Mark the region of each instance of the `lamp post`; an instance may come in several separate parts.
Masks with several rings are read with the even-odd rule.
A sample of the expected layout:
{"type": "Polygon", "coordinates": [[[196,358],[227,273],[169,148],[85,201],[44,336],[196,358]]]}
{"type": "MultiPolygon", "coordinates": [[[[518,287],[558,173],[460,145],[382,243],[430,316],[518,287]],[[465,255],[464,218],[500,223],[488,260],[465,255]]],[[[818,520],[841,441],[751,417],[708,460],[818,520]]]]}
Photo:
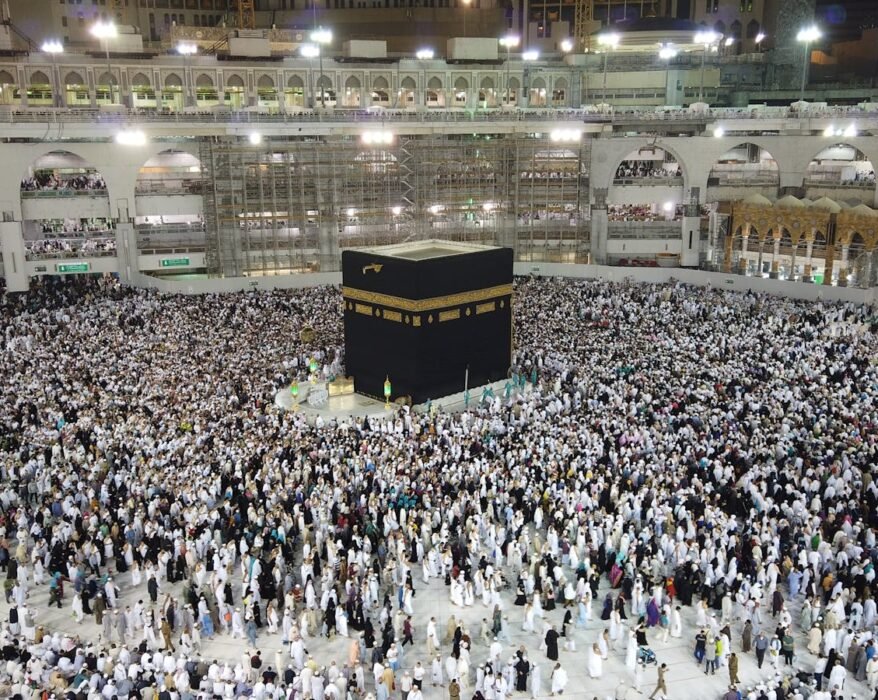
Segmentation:
{"type": "Polygon", "coordinates": [[[822,35],[819,29],[815,24],[799,31],[797,35],[797,41],[802,42],[804,46],[803,66],[800,93],[800,102],[804,102],[804,96],[807,80],[808,69],[810,64],[810,44],[820,39],[822,35]]]}
{"type": "Polygon", "coordinates": [[[118,34],[115,24],[111,22],[98,22],[91,28],[90,33],[101,41],[105,52],[107,64],[107,70],[110,81],[110,99],[113,100],[113,83],[114,77],[111,71],[109,49],[109,43],[110,39],[116,38],[118,34]]]}
{"type": "MultiPolygon", "coordinates": [[[[538,60],[539,56],[539,51],[534,49],[525,51],[521,54],[522,60],[527,63],[529,63],[538,60]]],[[[525,67],[525,72],[524,79],[525,84],[529,85],[529,68],[525,67]]],[[[528,94],[528,106],[530,106],[530,97],[528,94]]]]}
{"type": "Polygon", "coordinates": [[[194,103],[194,92],[191,79],[189,67],[189,57],[197,53],[198,49],[197,44],[187,43],[182,43],[177,46],[177,52],[184,57],[184,89],[186,92],[184,100],[187,103],[186,106],[192,106],[194,103]]]}
{"type": "MultiPolygon", "coordinates": [[[[416,56],[419,61],[423,61],[432,60],[434,57],[434,50],[431,48],[424,48],[416,51],[416,56]]],[[[425,71],[420,71],[421,99],[421,106],[426,108],[426,75],[425,71]]]]}
{"type": "Polygon", "coordinates": [[[766,39],[766,34],[762,32],[759,32],[754,40],[757,50],[761,52],[762,49],[761,44],[766,39]]]}
{"type": "MultiPolygon", "coordinates": [[[[312,44],[306,44],[300,47],[300,52],[303,57],[312,59],[318,56],[321,50],[319,46],[312,44]]],[[[309,62],[309,89],[312,100],[311,108],[316,107],[316,101],[314,101],[315,91],[315,87],[313,76],[313,62],[309,62]]]]}
{"type": "Polygon", "coordinates": [[[332,31],[321,27],[313,31],[311,35],[311,39],[318,47],[319,69],[319,76],[317,82],[320,89],[321,103],[321,108],[325,109],[325,93],[321,83],[322,77],[322,56],[323,52],[320,46],[330,44],[333,38],[332,31]]]}
{"type": "Polygon", "coordinates": [[[705,31],[701,32],[697,32],[694,37],[694,43],[703,45],[700,79],[699,94],[699,102],[704,102],[704,85],[706,58],[707,53],[710,47],[722,38],[719,34],[713,31],[705,31]]]}
{"type": "Polygon", "coordinates": [[[620,39],[619,35],[615,33],[607,33],[598,36],[598,44],[604,48],[603,67],[602,94],[603,101],[606,102],[607,79],[608,63],[608,53],[618,46],[620,39]]]}
{"type": "Polygon", "coordinates": [[[518,36],[512,35],[508,35],[500,38],[500,43],[506,50],[506,74],[505,97],[505,103],[509,106],[510,90],[509,92],[510,78],[510,49],[519,45],[520,39],[518,36]]]}
{"type": "Polygon", "coordinates": [[[60,41],[54,40],[44,41],[41,47],[42,52],[50,54],[52,65],[53,99],[53,107],[60,106],[60,75],[57,74],[56,55],[64,52],[63,46],[60,41]]]}
{"type": "Polygon", "coordinates": [[[460,0],[464,6],[464,19],[463,23],[464,31],[464,37],[468,37],[467,28],[467,22],[468,8],[472,0],[460,0]]]}

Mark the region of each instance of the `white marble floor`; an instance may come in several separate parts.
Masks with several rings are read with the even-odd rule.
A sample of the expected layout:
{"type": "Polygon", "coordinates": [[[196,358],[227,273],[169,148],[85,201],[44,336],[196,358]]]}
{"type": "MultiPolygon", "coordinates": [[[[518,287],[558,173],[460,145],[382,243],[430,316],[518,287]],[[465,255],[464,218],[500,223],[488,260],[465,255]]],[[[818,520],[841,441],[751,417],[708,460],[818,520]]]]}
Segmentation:
{"type": "MultiPolygon", "coordinates": [[[[659,631],[649,631],[649,642],[661,663],[668,663],[668,697],[675,699],[716,699],[728,689],[728,670],[724,667],[709,677],[694,663],[694,609],[683,609],[683,638],[661,643],[659,631]]],[[[414,601],[415,645],[406,647],[402,668],[411,668],[419,659],[429,671],[425,640],[426,624],[430,616],[436,617],[441,638],[449,615],[453,613],[464,620],[475,640],[472,652],[473,669],[487,657],[487,645],[477,639],[483,617],[489,617],[491,612],[479,603],[467,608],[455,608],[449,600],[448,589],[439,578],[424,585],[417,569],[415,578],[416,594],[414,601]]],[[[589,678],[587,672],[587,650],[606,625],[599,620],[600,603],[596,601],[594,608],[596,618],[586,629],[573,630],[577,648],[575,652],[560,651],[560,662],[570,676],[564,696],[580,700],[604,699],[612,696],[621,679],[633,682],[633,677],[624,664],[626,635],[621,637],[617,647],[604,664],[602,676],[596,679],[589,678]]],[[[48,585],[30,590],[29,603],[37,610],[37,624],[43,625],[47,632],[56,630],[96,641],[101,631],[91,616],[79,625],[73,618],[70,607],[71,591],[68,586],[64,609],[48,608],[48,585]]],[[[520,631],[524,608],[512,606],[511,590],[502,594],[510,622],[511,641],[501,658],[507,658],[522,644],[527,647],[531,660],[541,665],[542,697],[549,697],[549,677],[554,664],[539,650],[540,640],[537,635],[520,631]]],[[[733,627],[732,649],[740,658],[739,676],[744,686],[773,678],[774,670],[768,661],[759,671],[753,654],[742,655],[740,644],[740,623],[733,627]]],[[[203,642],[203,655],[207,660],[216,659],[238,663],[247,642],[219,634],[215,640],[203,642]]],[[[336,636],[333,640],[318,637],[308,640],[308,650],[319,663],[326,665],[334,658],[340,666],[347,657],[347,639],[336,636]]],[[[275,651],[283,651],[279,634],[271,635],[261,630],[257,644],[267,663],[274,665],[275,651]]],[[[131,589],[129,575],[116,577],[123,590],[121,605],[133,604],[139,599],[148,600],[145,584],[137,590],[131,589]]],[[[796,634],[797,662],[806,670],[812,670],[814,660],[805,648],[805,636],[796,634]]],[[[865,685],[848,679],[845,698],[871,698],[865,685]]],[[[642,689],[647,698],[655,686],[656,667],[651,665],[644,673],[642,689]]],[[[433,688],[425,682],[424,700],[439,700],[448,697],[446,688],[433,688]]],[[[559,630],[564,613],[561,607],[545,615],[559,630]]],[[[472,687],[461,694],[462,700],[469,700],[474,692],[472,687]]],[[[7,619],[8,605],[0,599],[3,619],[7,619]]],[[[798,604],[791,605],[793,619],[797,620],[798,604]]],[[[178,584],[168,589],[174,594],[180,593],[178,584]]],[[[774,621],[768,618],[766,629],[774,629],[774,621]]],[[[447,644],[443,649],[443,659],[450,649],[447,644]]],[[[367,666],[367,679],[372,675],[367,666]]],[[[603,588],[599,601],[606,592],[603,588]]]]}

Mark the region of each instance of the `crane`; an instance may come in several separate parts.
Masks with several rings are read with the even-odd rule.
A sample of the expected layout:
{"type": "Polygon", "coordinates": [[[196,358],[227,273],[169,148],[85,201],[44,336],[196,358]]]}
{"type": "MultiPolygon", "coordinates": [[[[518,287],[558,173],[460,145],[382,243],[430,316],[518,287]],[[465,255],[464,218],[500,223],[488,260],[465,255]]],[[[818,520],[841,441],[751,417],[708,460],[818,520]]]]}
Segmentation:
{"type": "Polygon", "coordinates": [[[576,0],[574,23],[574,34],[575,50],[581,51],[585,53],[589,52],[591,48],[590,43],[590,35],[594,13],[594,0],[576,0]]]}

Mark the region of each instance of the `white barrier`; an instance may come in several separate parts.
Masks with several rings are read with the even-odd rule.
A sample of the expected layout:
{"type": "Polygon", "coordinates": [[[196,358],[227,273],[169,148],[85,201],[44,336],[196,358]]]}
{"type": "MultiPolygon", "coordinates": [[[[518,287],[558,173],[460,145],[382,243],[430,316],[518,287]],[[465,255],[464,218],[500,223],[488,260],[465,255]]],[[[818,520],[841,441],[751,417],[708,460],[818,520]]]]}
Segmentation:
{"type": "Polygon", "coordinates": [[[742,291],[752,291],[805,300],[848,301],[867,304],[875,302],[875,289],[850,288],[777,280],[682,268],[652,268],[618,267],[556,263],[516,263],[514,269],[515,275],[527,275],[605,280],[619,282],[629,279],[634,281],[650,283],[662,283],[674,280],[693,285],[742,291]]]}

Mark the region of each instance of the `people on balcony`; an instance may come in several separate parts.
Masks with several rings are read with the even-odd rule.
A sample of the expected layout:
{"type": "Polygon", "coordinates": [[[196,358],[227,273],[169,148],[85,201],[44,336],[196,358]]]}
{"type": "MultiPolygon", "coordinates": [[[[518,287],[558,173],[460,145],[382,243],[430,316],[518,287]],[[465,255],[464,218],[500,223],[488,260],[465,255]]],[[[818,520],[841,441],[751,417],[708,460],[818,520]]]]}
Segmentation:
{"type": "Polygon", "coordinates": [[[30,191],[68,190],[79,191],[106,191],[106,184],[102,176],[97,173],[90,173],[71,175],[59,175],[50,171],[41,171],[23,179],[21,183],[21,191],[30,191]]]}

